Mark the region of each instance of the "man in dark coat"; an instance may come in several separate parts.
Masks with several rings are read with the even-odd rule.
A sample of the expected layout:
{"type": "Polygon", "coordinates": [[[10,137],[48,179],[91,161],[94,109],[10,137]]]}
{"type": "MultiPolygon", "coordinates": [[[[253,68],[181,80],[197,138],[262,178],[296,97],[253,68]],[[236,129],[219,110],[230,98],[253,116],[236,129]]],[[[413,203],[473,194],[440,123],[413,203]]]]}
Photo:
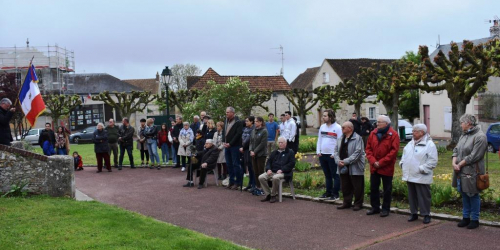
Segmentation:
{"type": "MultiPolygon", "coordinates": [[[[194,167],[196,165],[193,165],[193,170],[199,169],[199,173],[200,179],[198,189],[202,189],[206,180],[207,172],[213,170],[216,166],[217,160],[220,152],[217,147],[213,146],[213,140],[208,138],[205,142],[205,149],[197,154],[201,154],[200,162],[194,167]]],[[[192,174],[190,170],[188,170],[188,174],[187,179],[192,181],[192,174]]],[[[191,181],[187,183],[189,184],[183,185],[186,187],[192,187],[191,181]]]]}
{"type": "MultiPolygon", "coordinates": [[[[51,124],[47,122],[45,125],[45,130],[42,131],[38,141],[40,147],[44,148],[44,143],[47,142],[46,145],[46,147],[51,147],[53,148],[56,142],[55,139],[55,134],[53,130],[51,128],[51,124]]],[[[46,154],[47,149],[43,152],[46,154]]]]}
{"type": "Polygon", "coordinates": [[[183,127],[183,121],[181,116],[177,116],[176,119],[176,123],[173,129],[171,136],[173,140],[173,145],[175,152],[174,156],[176,160],[175,159],[176,165],[172,168],[180,168],[180,158],[178,155],[178,149],[180,144],[179,139],[179,134],[183,127]]]}
{"type": "Polygon", "coordinates": [[[10,125],[10,121],[15,111],[15,108],[11,108],[12,102],[7,98],[3,98],[0,102],[0,144],[10,146],[13,139],[11,132],[10,125]]]}
{"type": "Polygon", "coordinates": [[[129,159],[131,168],[133,169],[137,168],[134,165],[132,150],[133,148],[133,137],[135,130],[132,126],[130,126],[128,118],[124,118],[122,119],[123,125],[120,126],[119,130],[119,134],[118,141],[120,145],[120,153],[118,170],[121,170],[125,151],[126,149],[129,159]]]}
{"type": "Polygon", "coordinates": [[[241,157],[239,149],[242,145],[243,123],[235,115],[235,111],[233,107],[227,107],[226,112],[226,122],[223,130],[222,139],[224,143],[226,163],[228,168],[229,176],[229,183],[227,187],[229,189],[237,190],[239,186],[241,186],[243,182],[243,173],[241,168],[240,157],[241,157]]]}
{"type": "Polygon", "coordinates": [[[293,177],[293,169],[295,165],[295,154],[292,150],[287,147],[287,139],[283,137],[278,137],[278,149],[272,152],[267,162],[266,167],[266,172],[260,175],[258,179],[266,195],[262,202],[269,201],[272,203],[276,202],[276,197],[281,179],[285,179],[288,180],[293,177]],[[271,191],[269,186],[268,181],[272,181],[273,186],[271,191]]]}

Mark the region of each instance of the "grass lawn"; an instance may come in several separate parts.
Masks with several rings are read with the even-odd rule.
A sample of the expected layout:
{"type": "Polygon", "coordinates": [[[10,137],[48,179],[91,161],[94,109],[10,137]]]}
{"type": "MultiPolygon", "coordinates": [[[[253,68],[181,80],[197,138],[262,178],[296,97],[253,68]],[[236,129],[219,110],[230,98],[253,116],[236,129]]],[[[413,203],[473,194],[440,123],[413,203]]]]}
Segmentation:
{"type": "Polygon", "coordinates": [[[0,242],[0,249],[246,249],[220,239],[212,238],[196,232],[158,221],[152,218],[109,205],[94,201],[88,202],[81,202],[65,198],[52,198],[41,196],[27,198],[0,198],[0,242]]]}
{"type": "MultiPolygon", "coordinates": [[[[87,165],[96,165],[97,161],[94,150],[94,144],[71,144],[70,147],[71,155],[76,150],[82,157],[83,162],[84,166],[87,165]]],[[[134,142],[134,147],[132,151],[134,160],[135,166],[139,166],[141,162],[140,151],[136,149],[136,145],[134,142]]],[[[123,160],[123,165],[130,165],[129,159],[126,151],[123,160]]],[[[42,150],[39,146],[34,146],[34,151],[40,154],[44,154],[42,150]]],[[[158,149],[158,151],[161,161],[161,149],[158,149]]],[[[111,165],[114,164],[113,160],[113,156],[111,156],[111,165]]],[[[120,153],[118,148],[118,150],[118,156],[120,153]]]]}

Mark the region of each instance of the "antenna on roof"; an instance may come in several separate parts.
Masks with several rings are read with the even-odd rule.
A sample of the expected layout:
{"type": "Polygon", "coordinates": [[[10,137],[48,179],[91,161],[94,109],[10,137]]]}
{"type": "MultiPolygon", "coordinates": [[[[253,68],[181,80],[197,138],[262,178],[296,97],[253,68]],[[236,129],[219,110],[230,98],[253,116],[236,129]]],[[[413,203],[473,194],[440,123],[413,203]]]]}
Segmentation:
{"type": "Polygon", "coordinates": [[[500,29],[499,25],[500,21],[499,17],[496,15],[495,14],[494,19],[490,20],[485,20],[485,23],[493,23],[489,30],[490,30],[490,37],[497,37],[497,39],[500,35],[500,29]]]}
{"type": "Polygon", "coordinates": [[[277,54],[281,54],[282,68],[281,66],[280,75],[283,76],[284,74],[284,54],[283,47],[281,44],[279,48],[270,48],[273,49],[278,49],[281,51],[277,54]]]}

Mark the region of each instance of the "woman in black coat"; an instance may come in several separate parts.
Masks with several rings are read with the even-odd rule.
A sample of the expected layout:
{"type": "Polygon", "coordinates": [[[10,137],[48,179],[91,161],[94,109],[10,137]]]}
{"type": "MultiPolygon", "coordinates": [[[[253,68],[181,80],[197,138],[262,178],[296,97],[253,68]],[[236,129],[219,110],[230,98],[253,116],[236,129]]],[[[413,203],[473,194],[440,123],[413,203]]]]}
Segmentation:
{"type": "Polygon", "coordinates": [[[110,162],[109,150],[108,139],[108,135],[106,130],[104,130],[104,126],[102,123],[98,123],[97,127],[97,131],[96,129],[93,134],[94,150],[96,154],[98,169],[97,173],[98,173],[102,172],[103,164],[103,158],[105,163],[108,172],[112,172],[110,162]]]}

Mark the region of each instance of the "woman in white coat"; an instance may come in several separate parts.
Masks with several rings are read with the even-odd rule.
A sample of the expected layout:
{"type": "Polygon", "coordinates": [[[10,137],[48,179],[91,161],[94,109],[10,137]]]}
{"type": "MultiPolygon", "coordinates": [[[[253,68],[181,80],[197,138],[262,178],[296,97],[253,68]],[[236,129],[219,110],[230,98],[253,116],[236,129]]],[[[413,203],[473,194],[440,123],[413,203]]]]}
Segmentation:
{"type": "Polygon", "coordinates": [[[191,155],[192,153],[190,147],[193,143],[194,138],[194,134],[192,130],[189,126],[189,122],[184,122],[183,125],[183,129],[181,129],[179,136],[179,142],[178,155],[180,156],[182,164],[182,168],[181,171],[185,171],[186,167],[186,158],[187,160],[187,164],[190,164],[191,160],[191,155]]]}
{"type": "Polygon", "coordinates": [[[433,181],[433,169],[437,166],[438,156],[436,146],[429,135],[427,133],[427,127],[423,124],[417,124],[413,126],[413,139],[404,147],[402,158],[399,164],[402,169],[402,180],[407,182],[408,188],[408,199],[409,201],[411,214],[408,220],[410,222],[418,219],[418,209],[420,209],[420,215],[424,217],[423,223],[426,224],[430,223],[431,219],[430,215],[431,197],[431,193],[430,186],[433,181]]]}

